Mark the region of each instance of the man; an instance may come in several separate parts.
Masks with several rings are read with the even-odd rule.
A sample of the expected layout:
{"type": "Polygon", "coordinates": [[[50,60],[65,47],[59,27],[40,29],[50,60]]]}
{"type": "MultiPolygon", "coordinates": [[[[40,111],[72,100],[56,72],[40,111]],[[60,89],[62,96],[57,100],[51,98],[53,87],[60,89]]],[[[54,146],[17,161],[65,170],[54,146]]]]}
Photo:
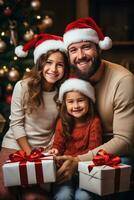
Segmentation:
{"type": "Polygon", "coordinates": [[[64,42],[68,50],[69,59],[73,69],[73,73],[79,77],[85,79],[89,81],[94,85],[96,92],[96,103],[97,109],[101,118],[104,130],[103,141],[103,145],[90,151],[86,154],[75,157],[67,156],[61,156],[57,157],[57,160],[63,163],[57,173],[59,183],[69,180],[72,176],[77,168],[79,161],[83,161],[92,160],[93,156],[97,153],[99,149],[104,149],[106,152],[121,156],[122,157],[129,157],[131,158],[134,154],[134,78],[133,74],[123,67],[117,64],[106,61],[101,59],[101,50],[106,50],[112,47],[112,42],[110,38],[104,36],[101,30],[98,26],[93,19],[88,17],[79,19],[67,25],[63,38],[64,38],[64,42]]]}

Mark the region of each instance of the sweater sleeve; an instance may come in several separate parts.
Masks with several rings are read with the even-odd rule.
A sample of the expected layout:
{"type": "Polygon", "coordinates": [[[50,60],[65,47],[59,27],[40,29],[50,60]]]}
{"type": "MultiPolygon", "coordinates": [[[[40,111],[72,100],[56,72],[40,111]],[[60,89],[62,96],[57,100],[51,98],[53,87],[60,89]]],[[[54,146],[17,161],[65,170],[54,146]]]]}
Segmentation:
{"type": "Polygon", "coordinates": [[[56,128],[55,131],[54,139],[53,143],[52,148],[54,148],[58,149],[59,153],[62,155],[65,149],[65,139],[62,133],[62,124],[60,118],[57,122],[56,128]]]}
{"type": "MultiPolygon", "coordinates": [[[[24,112],[23,97],[24,91],[23,91],[22,90],[22,81],[18,81],[15,86],[14,89],[12,97],[11,106],[10,124],[10,126],[11,130],[12,129],[15,139],[17,139],[21,137],[26,136],[24,125],[24,120],[25,116],[24,112]]],[[[24,87],[23,89],[24,90],[24,87]]]]}
{"type": "Polygon", "coordinates": [[[124,76],[118,83],[118,87],[117,87],[113,102],[113,138],[107,142],[97,148],[94,149],[86,154],[79,156],[79,159],[84,161],[85,160],[92,160],[93,156],[97,153],[99,149],[103,149],[107,151],[109,153],[116,154],[120,156],[133,154],[134,152],[133,148],[134,144],[134,77],[132,76],[124,76]]]}

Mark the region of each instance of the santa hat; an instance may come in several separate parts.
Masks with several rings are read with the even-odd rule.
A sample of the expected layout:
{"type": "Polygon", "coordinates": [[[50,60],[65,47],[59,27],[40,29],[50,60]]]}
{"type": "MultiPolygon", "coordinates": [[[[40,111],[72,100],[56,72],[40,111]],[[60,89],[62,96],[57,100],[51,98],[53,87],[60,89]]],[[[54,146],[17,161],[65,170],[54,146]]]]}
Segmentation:
{"type": "Polygon", "coordinates": [[[35,38],[31,40],[23,46],[21,45],[16,47],[15,50],[15,54],[19,57],[26,57],[28,55],[28,51],[32,48],[34,47],[34,63],[36,63],[38,58],[43,54],[44,54],[51,50],[58,50],[58,49],[62,52],[66,52],[66,49],[63,42],[63,38],[59,36],[55,35],[47,34],[40,34],[35,37],[35,38]]]}
{"type": "Polygon", "coordinates": [[[64,94],[67,92],[74,91],[78,91],[82,93],[83,94],[88,97],[95,103],[95,92],[93,86],[88,82],[87,81],[76,78],[71,78],[67,79],[63,84],[61,84],[59,91],[59,102],[61,102],[62,104],[64,94]]]}
{"type": "Polygon", "coordinates": [[[84,41],[90,41],[95,43],[99,45],[100,49],[105,50],[110,49],[112,46],[112,40],[108,37],[104,36],[100,28],[99,27],[92,18],[88,17],[86,18],[82,18],[78,19],[67,25],[63,38],[66,48],[71,44],[74,43],[84,41]]]}

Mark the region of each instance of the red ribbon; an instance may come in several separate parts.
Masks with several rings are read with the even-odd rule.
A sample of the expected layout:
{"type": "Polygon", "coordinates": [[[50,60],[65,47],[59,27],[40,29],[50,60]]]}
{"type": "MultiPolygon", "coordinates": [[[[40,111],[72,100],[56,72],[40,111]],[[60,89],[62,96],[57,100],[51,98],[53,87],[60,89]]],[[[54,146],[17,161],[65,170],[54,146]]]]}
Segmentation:
{"type": "Polygon", "coordinates": [[[22,151],[24,150],[19,150],[14,153],[10,154],[9,157],[10,161],[12,162],[16,162],[20,161],[19,162],[23,161],[27,161],[32,162],[37,160],[45,156],[41,153],[44,151],[44,148],[41,147],[37,149],[33,149],[31,153],[29,154],[31,155],[27,155],[26,152],[22,151]]]}
{"type": "Polygon", "coordinates": [[[94,164],[92,165],[90,165],[88,166],[89,172],[94,168],[92,167],[96,166],[106,165],[116,168],[118,168],[118,164],[121,163],[121,158],[119,156],[115,156],[112,154],[107,153],[105,150],[102,149],[98,151],[96,155],[97,156],[94,156],[92,161],[93,161],[94,164]]]}
{"type": "Polygon", "coordinates": [[[112,154],[107,153],[105,150],[102,149],[98,151],[96,155],[97,156],[94,156],[92,161],[93,161],[94,164],[93,165],[89,165],[88,167],[89,173],[93,168],[95,166],[100,166],[105,165],[110,166],[116,169],[115,171],[114,190],[115,192],[119,191],[120,181],[120,166],[119,168],[118,164],[121,163],[121,158],[118,156],[116,156],[112,154]]]}
{"type": "Polygon", "coordinates": [[[9,155],[9,158],[11,162],[20,162],[19,165],[20,177],[21,181],[21,185],[28,185],[28,181],[27,170],[26,163],[27,161],[31,162],[35,162],[35,167],[36,177],[37,183],[43,183],[43,175],[41,159],[39,159],[45,156],[41,153],[45,150],[43,148],[40,148],[32,150],[31,154],[30,155],[26,155],[26,154],[27,153],[22,150],[16,151],[16,152],[9,155]]]}

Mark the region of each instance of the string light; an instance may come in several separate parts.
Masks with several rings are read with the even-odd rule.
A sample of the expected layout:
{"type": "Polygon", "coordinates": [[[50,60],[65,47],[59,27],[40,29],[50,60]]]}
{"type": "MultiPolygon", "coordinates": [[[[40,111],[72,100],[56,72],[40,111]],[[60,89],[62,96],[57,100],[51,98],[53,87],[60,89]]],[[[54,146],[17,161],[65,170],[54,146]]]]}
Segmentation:
{"type": "Polygon", "coordinates": [[[15,55],[13,59],[15,60],[18,60],[18,57],[16,56],[15,55]]]}
{"type": "Polygon", "coordinates": [[[3,68],[5,73],[7,73],[9,71],[8,67],[4,65],[3,68]]]}
{"type": "Polygon", "coordinates": [[[5,36],[5,32],[3,30],[1,33],[1,36],[5,36]]]}
{"type": "Polygon", "coordinates": [[[28,72],[32,71],[31,70],[31,69],[27,67],[25,71],[28,72]]]}
{"type": "Polygon", "coordinates": [[[41,16],[39,15],[36,16],[37,19],[41,19],[41,16]]]}

